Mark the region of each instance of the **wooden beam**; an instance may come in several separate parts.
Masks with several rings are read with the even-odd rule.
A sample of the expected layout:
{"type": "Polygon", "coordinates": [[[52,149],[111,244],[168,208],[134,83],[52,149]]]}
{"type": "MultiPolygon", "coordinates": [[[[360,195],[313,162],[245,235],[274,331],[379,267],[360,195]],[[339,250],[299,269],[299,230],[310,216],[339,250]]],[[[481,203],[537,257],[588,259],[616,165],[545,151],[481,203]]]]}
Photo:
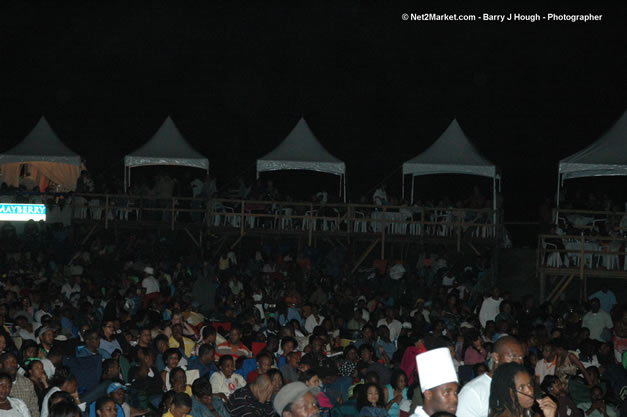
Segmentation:
{"type": "Polygon", "coordinates": [[[231,251],[232,250],[236,247],[238,246],[238,245],[242,240],[245,235],[240,235],[236,241],[230,246],[231,251]]]}
{"type": "Polygon", "coordinates": [[[372,251],[377,244],[379,243],[380,239],[376,239],[376,240],[372,242],[370,246],[364,251],[351,271],[352,275],[359,267],[367,257],[372,251]]]}
{"type": "Polygon", "coordinates": [[[199,248],[200,246],[200,244],[188,229],[189,228],[184,228],[184,230],[196,246],[197,247],[199,248]]]}
{"type": "Polygon", "coordinates": [[[561,288],[555,293],[552,300],[548,299],[549,302],[552,303],[556,302],[569,285],[571,281],[575,278],[575,274],[568,277],[568,278],[561,288]]]}
{"type": "Polygon", "coordinates": [[[557,291],[569,277],[570,276],[564,275],[566,276],[561,277],[557,284],[554,287],[549,294],[547,298],[547,300],[551,300],[557,291]]]}

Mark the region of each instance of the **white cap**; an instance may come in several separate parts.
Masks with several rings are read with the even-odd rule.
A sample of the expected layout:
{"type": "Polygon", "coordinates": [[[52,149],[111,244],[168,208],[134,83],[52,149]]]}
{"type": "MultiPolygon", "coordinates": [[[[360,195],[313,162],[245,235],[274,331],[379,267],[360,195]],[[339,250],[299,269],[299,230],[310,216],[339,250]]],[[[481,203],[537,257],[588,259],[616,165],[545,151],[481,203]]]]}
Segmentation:
{"type": "Polygon", "coordinates": [[[152,267],[148,266],[146,266],[143,271],[148,274],[150,275],[154,274],[154,269],[152,267]]]}
{"type": "Polygon", "coordinates": [[[418,355],[416,357],[419,378],[422,392],[450,382],[458,382],[457,376],[449,348],[444,347],[431,350],[418,355]]]}

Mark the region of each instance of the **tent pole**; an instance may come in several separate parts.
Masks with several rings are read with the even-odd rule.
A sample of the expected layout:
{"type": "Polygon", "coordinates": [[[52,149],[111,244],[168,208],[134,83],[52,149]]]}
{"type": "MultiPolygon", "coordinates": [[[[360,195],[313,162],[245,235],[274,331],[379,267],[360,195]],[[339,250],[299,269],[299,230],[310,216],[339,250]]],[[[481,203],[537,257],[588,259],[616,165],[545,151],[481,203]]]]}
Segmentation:
{"type": "Polygon", "coordinates": [[[560,178],[560,172],[558,167],[558,176],[557,187],[556,202],[555,221],[556,226],[559,222],[558,217],[559,219],[559,214],[560,194],[561,183],[560,178]]]}
{"type": "Polygon", "coordinates": [[[414,200],[414,187],[415,175],[412,174],[411,189],[411,197],[410,204],[412,204],[413,206],[414,200]]]}
{"type": "Polygon", "coordinates": [[[497,215],[497,211],[496,213],[497,207],[497,203],[496,198],[497,194],[496,189],[496,173],[495,176],[493,178],[493,224],[496,225],[497,215]]]}
{"type": "Polygon", "coordinates": [[[339,180],[339,192],[338,196],[342,196],[343,177],[342,173],[341,175],[340,173],[339,180]]]}
{"type": "Polygon", "coordinates": [[[127,170],[126,166],[124,166],[124,192],[126,195],[127,185],[127,174],[126,170],[127,170]]]}
{"type": "Polygon", "coordinates": [[[347,201],[347,197],[346,190],[347,187],[346,182],[346,175],[345,172],[343,176],[344,188],[344,203],[348,202],[347,201]]]}
{"type": "Polygon", "coordinates": [[[403,201],[404,199],[404,195],[405,191],[404,189],[404,185],[405,179],[404,181],[405,176],[406,175],[402,174],[402,185],[401,196],[403,201]]]}

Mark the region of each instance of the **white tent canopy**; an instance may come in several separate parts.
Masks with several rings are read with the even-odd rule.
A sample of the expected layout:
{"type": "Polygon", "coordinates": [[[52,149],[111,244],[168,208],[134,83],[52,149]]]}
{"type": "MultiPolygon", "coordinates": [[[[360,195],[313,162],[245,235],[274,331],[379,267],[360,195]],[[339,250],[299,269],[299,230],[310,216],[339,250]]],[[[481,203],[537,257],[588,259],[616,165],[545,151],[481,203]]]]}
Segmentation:
{"type": "Polygon", "coordinates": [[[561,160],[559,164],[557,199],[557,204],[559,208],[559,195],[561,186],[564,180],[585,177],[608,176],[627,176],[627,112],[626,110],[618,121],[595,142],[584,149],[568,157],[561,160]]]}
{"type": "Polygon", "coordinates": [[[332,174],[340,176],[340,192],[344,191],[344,200],[346,197],[345,163],[334,156],[323,147],[313,133],[304,118],[301,118],[296,125],[284,140],[272,151],[258,160],[256,164],[257,177],[259,177],[259,173],[268,171],[289,170],[303,170],[314,171],[332,174]]]}
{"type": "Polygon", "coordinates": [[[405,175],[412,175],[412,184],[411,199],[413,203],[414,191],[414,180],[416,176],[440,174],[462,174],[488,177],[493,179],[493,204],[496,209],[496,180],[500,178],[495,165],[482,156],[463,132],[455,118],[440,137],[425,151],[403,164],[403,197],[404,195],[404,181],[405,175]]]}
{"type": "Polygon", "coordinates": [[[165,165],[190,167],[209,170],[209,163],[208,159],[192,148],[192,146],[188,143],[169,116],[168,116],[158,130],[148,142],[138,149],[125,156],[125,190],[128,182],[130,186],[130,169],[134,167],[144,166],[165,165]]]}
{"type": "Polygon", "coordinates": [[[67,147],[54,132],[45,118],[41,117],[37,124],[27,136],[19,143],[8,151],[0,154],[0,163],[2,167],[3,181],[12,186],[18,186],[21,168],[22,164],[28,164],[31,178],[38,181],[43,177],[47,178],[60,186],[61,190],[68,191],[75,191],[76,181],[80,175],[81,165],[81,157],[67,147]]]}

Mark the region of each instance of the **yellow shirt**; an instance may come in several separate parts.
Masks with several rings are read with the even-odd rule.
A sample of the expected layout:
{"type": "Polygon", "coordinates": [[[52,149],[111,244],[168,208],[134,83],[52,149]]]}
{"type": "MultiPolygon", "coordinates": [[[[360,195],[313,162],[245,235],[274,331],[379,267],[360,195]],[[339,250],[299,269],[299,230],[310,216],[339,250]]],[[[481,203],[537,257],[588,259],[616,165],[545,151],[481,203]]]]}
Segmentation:
{"type": "MultiPolygon", "coordinates": [[[[167,411],[166,413],[161,416],[163,417],[174,417],[172,413],[168,409],[168,413],[167,411]]],[[[192,416],[188,414],[188,415],[184,416],[187,417],[192,417],[192,416]]]]}
{"type": "MultiPolygon", "coordinates": [[[[189,358],[192,354],[195,344],[192,340],[188,338],[183,336],[182,338],[183,340],[185,356],[189,358]]],[[[169,347],[172,348],[179,348],[179,343],[174,337],[170,337],[169,340],[169,347]]]]}

